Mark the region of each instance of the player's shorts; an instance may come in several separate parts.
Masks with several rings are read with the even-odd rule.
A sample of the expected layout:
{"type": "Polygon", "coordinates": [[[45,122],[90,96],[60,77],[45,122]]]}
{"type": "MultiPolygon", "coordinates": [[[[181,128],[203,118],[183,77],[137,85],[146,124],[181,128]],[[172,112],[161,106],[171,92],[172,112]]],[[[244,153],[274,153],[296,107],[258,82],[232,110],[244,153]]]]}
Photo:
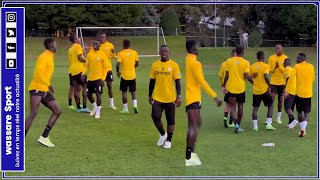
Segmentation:
{"type": "Polygon", "coordinates": [[[136,81],[135,79],[131,80],[126,80],[122,78],[121,77],[120,86],[120,91],[124,92],[128,92],[127,91],[129,87],[129,92],[135,92],[136,90],[136,81]]]}
{"type": "Polygon", "coordinates": [[[229,101],[229,97],[227,92],[224,96],[224,102],[228,103],[229,101]]]}
{"type": "Polygon", "coordinates": [[[186,112],[188,112],[190,110],[197,109],[201,109],[201,102],[195,102],[193,103],[192,103],[186,106],[186,112]]]}
{"type": "Polygon", "coordinates": [[[87,84],[87,92],[91,94],[95,93],[98,94],[96,93],[100,94],[103,94],[103,89],[101,85],[101,80],[96,80],[94,81],[88,81],[87,84]]]}
{"type": "Polygon", "coordinates": [[[78,74],[73,76],[72,77],[73,82],[75,82],[80,85],[83,85],[87,83],[87,78],[85,74],[85,78],[83,81],[82,76],[82,72],[78,74]]]}
{"type": "Polygon", "coordinates": [[[230,92],[227,93],[228,95],[227,94],[228,98],[228,103],[230,100],[229,101],[230,97],[236,97],[236,102],[239,103],[245,103],[246,95],[245,97],[245,92],[239,94],[235,94],[230,92]]]}
{"type": "Polygon", "coordinates": [[[72,86],[73,86],[73,82],[72,77],[70,72],[69,75],[69,85],[72,86]]]}
{"type": "Polygon", "coordinates": [[[308,113],[311,112],[311,98],[302,98],[298,96],[296,96],[295,99],[296,107],[297,111],[301,113],[302,112],[308,113]]]}
{"type": "Polygon", "coordinates": [[[109,82],[114,80],[113,78],[113,74],[112,71],[108,71],[106,77],[105,81],[109,82]]]}
{"type": "Polygon", "coordinates": [[[29,90],[30,96],[41,96],[42,98],[41,102],[44,106],[48,107],[48,105],[47,105],[50,101],[54,101],[55,99],[53,95],[48,91],[49,92],[44,92],[36,90],[31,90],[30,92],[29,90]]]}
{"type": "Polygon", "coordinates": [[[284,106],[285,110],[290,109],[294,110],[295,102],[295,95],[292,95],[290,93],[286,99],[284,99],[284,106]]]}
{"type": "Polygon", "coordinates": [[[155,100],[154,99],[154,103],[152,105],[152,112],[151,117],[152,115],[153,120],[161,120],[162,116],[162,112],[165,111],[166,118],[168,126],[169,125],[175,125],[175,112],[176,106],[174,102],[169,103],[165,103],[159,102],[155,100]]]}
{"type": "Polygon", "coordinates": [[[282,96],[284,94],[285,86],[286,85],[272,85],[271,83],[271,93],[274,94],[279,94],[277,95],[282,96]]]}
{"type": "Polygon", "coordinates": [[[252,106],[255,107],[260,107],[261,101],[263,101],[264,105],[267,107],[271,105],[272,103],[272,97],[270,93],[268,92],[265,93],[260,95],[257,95],[253,94],[253,102],[252,106]]]}

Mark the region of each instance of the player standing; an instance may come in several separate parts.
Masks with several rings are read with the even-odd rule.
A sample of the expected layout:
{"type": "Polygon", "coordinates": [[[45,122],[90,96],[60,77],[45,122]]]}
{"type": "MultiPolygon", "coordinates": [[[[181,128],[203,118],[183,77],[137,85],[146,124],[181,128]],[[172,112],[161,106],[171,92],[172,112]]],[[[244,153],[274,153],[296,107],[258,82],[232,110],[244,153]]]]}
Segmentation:
{"type": "Polygon", "coordinates": [[[286,58],[288,58],[283,52],[283,47],[281,44],[277,44],[275,48],[275,54],[269,57],[268,63],[269,65],[269,70],[271,74],[272,72],[271,79],[271,89],[273,104],[274,104],[276,93],[278,96],[278,105],[277,122],[278,124],[282,124],[281,117],[283,102],[283,95],[285,87],[285,79],[283,73],[284,68],[283,63],[286,58]]]}
{"type": "Polygon", "coordinates": [[[257,62],[252,65],[251,64],[250,70],[251,74],[257,73],[257,77],[253,79],[253,105],[252,103],[253,108],[252,112],[253,126],[253,131],[258,131],[257,114],[259,108],[262,100],[266,107],[268,107],[267,118],[267,123],[266,130],[273,130],[277,129],[273,127],[271,123],[272,123],[272,117],[273,113],[272,100],[270,85],[269,76],[268,78],[269,72],[269,65],[264,63],[264,59],[265,59],[263,51],[259,51],[258,53],[257,51],[257,58],[258,62],[257,62]]]}
{"type": "Polygon", "coordinates": [[[202,65],[198,60],[197,62],[198,48],[195,40],[190,40],[186,42],[186,48],[188,52],[186,59],[186,109],[188,120],[187,144],[186,151],[186,166],[192,166],[201,165],[201,161],[195,152],[195,143],[202,123],[201,118],[200,112],[201,106],[201,87],[216,101],[217,106],[221,106],[222,102],[217,96],[217,95],[211,88],[205,79],[202,70],[202,65]]]}
{"type": "Polygon", "coordinates": [[[92,50],[88,53],[84,72],[81,74],[85,75],[89,70],[89,73],[87,87],[87,95],[90,102],[92,103],[93,109],[90,114],[90,116],[95,116],[96,119],[100,118],[101,102],[102,104],[101,96],[103,92],[103,87],[105,78],[107,74],[110,64],[108,61],[107,55],[101,50],[100,49],[100,42],[96,40],[93,43],[93,50],[92,50]],[[96,95],[97,101],[96,103],[93,97],[93,93],[97,94],[96,95]]]}
{"type": "Polygon", "coordinates": [[[128,87],[132,97],[132,98],[134,113],[137,114],[138,112],[137,102],[136,91],[136,73],[135,68],[139,66],[139,62],[138,53],[134,50],[130,49],[130,41],[128,40],[124,40],[123,43],[123,49],[122,51],[118,53],[118,57],[116,69],[117,71],[117,75],[120,79],[121,76],[120,87],[120,89],[122,92],[123,110],[120,111],[120,113],[129,113],[127,102],[127,93],[128,87]],[[120,73],[120,66],[122,67],[122,71],[120,73]]]}
{"type": "Polygon", "coordinates": [[[163,148],[171,148],[171,142],[175,126],[175,106],[179,107],[181,104],[181,86],[180,82],[181,76],[180,70],[178,64],[169,58],[170,54],[169,47],[166,45],[161,45],[159,53],[162,59],[153,63],[151,69],[150,73],[149,94],[149,102],[152,106],[152,118],[154,123],[160,134],[160,137],[157,144],[158,146],[162,146],[164,144],[163,148]],[[163,109],[165,112],[167,123],[167,134],[164,129],[161,121],[163,109]],[[174,82],[175,84],[175,90],[174,87],[174,82]]]}
{"type": "MultiPolygon", "coordinates": [[[[226,128],[230,127],[234,127],[234,125],[231,115],[230,116],[229,123],[227,122],[228,120],[228,114],[230,110],[230,104],[228,102],[228,95],[227,97],[225,93],[224,95],[224,102],[226,102],[226,104],[224,110],[224,127],[226,128]]],[[[222,87],[224,81],[226,70],[227,63],[228,59],[226,61],[222,63],[219,73],[219,79],[222,87]]],[[[236,55],[236,49],[233,49],[231,52],[231,57],[235,57],[236,55]]]]}
{"type": "Polygon", "coordinates": [[[110,109],[117,109],[114,104],[113,93],[112,84],[113,80],[112,65],[111,59],[115,57],[115,53],[113,44],[107,41],[106,33],[101,31],[101,32],[98,33],[97,37],[101,44],[100,49],[101,50],[107,55],[107,59],[110,66],[108,66],[108,70],[105,80],[107,83],[110,106],[110,109]]]}
{"type": "MultiPolygon", "coordinates": [[[[290,80],[292,78],[296,78],[296,107],[298,114],[298,118],[300,126],[299,138],[300,137],[304,137],[306,134],[306,130],[307,124],[309,120],[309,114],[311,111],[311,99],[313,95],[313,84],[315,79],[315,75],[314,66],[311,64],[306,62],[307,58],[305,53],[299,53],[297,59],[297,63],[294,67],[290,75],[288,82],[288,86],[292,86],[290,84],[295,82],[290,80]]],[[[285,97],[288,97],[288,92],[285,92],[285,97]]]]}
{"type": "Polygon", "coordinates": [[[52,115],[50,117],[42,135],[38,140],[38,142],[45,146],[50,147],[54,147],[54,145],[50,140],[48,136],[55,123],[61,114],[61,110],[53,95],[56,92],[50,82],[54,71],[54,54],[56,51],[56,44],[55,39],[49,38],[44,41],[44,45],[46,50],[38,57],[35,67],[34,71],[33,78],[29,86],[30,98],[30,112],[29,116],[25,119],[25,136],[26,136],[31,126],[33,121],[37,114],[41,103],[52,111],[52,115]]]}

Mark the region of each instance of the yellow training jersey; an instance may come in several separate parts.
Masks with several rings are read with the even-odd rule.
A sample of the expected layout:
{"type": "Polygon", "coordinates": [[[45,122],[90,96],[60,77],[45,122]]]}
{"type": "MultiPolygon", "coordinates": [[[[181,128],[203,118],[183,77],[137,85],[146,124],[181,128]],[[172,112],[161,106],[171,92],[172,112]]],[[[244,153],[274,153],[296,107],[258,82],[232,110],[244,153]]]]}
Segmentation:
{"type": "Polygon", "coordinates": [[[250,73],[250,65],[248,61],[241,57],[231,57],[227,62],[227,70],[229,73],[229,78],[227,82],[226,87],[227,91],[232,93],[235,94],[239,94],[245,92],[245,80],[244,73],[250,73]]]}
{"type": "Polygon", "coordinates": [[[186,106],[196,102],[201,102],[201,86],[211,97],[216,98],[217,94],[213,91],[209,85],[205,80],[202,70],[202,64],[198,61],[197,60],[197,56],[193,54],[188,53],[186,57],[186,106]]]}
{"type": "Polygon", "coordinates": [[[266,93],[268,89],[268,85],[265,80],[264,76],[265,74],[269,74],[269,68],[268,64],[267,64],[263,62],[257,62],[252,65],[251,64],[250,70],[251,74],[257,73],[257,77],[255,78],[253,78],[253,94],[256,95],[260,95],[266,93]]]}
{"type": "Polygon", "coordinates": [[[126,80],[132,80],[136,78],[136,74],[135,67],[136,62],[139,61],[138,54],[135,50],[129,49],[125,49],[118,53],[118,58],[117,62],[121,63],[121,77],[126,80]]]}
{"type": "MultiPolygon", "coordinates": [[[[289,79],[288,80],[285,91],[292,95],[296,95],[296,77],[291,77],[293,78],[289,79]],[[292,81],[294,82],[289,82],[289,80],[292,81]]],[[[284,75],[286,79],[290,77],[291,71],[292,73],[293,68],[289,66],[288,66],[284,68],[284,75]]]]}
{"type": "Polygon", "coordinates": [[[219,73],[219,78],[221,85],[223,85],[226,72],[227,66],[226,68],[227,64],[227,61],[226,61],[222,63],[219,73]]]}
{"type": "Polygon", "coordinates": [[[44,92],[48,92],[52,75],[54,71],[54,53],[48,50],[45,50],[38,58],[36,63],[33,75],[33,78],[29,86],[29,91],[34,90],[36,90],[44,92]]]}
{"type": "Polygon", "coordinates": [[[109,65],[109,64],[107,60],[106,54],[100,50],[96,51],[93,50],[88,53],[85,66],[85,70],[84,70],[83,74],[86,74],[89,70],[88,80],[90,81],[101,80],[105,80],[108,71],[109,65]]]}
{"type": "Polygon", "coordinates": [[[74,76],[84,71],[84,63],[82,62],[78,59],[78,55],[83,55],[83,50],[80,44],[73,44],[69,50],[68,52],[70,65],[69,72],[73,76],[74,76]]]}
{"type": "Polygon", "coordinates": [[[110,63],[110,66],[108,67],[108,71],[111,71],[112,69],[112,64],[111,59],[115,57],[115,53],[114,53],[111,51],[115,49],[114,48],[113,44],[109,42],[106,42],[102,44],[101,43],[100,50],[102,50],[107,56],[108,63],[110,63]]]}
{"type": "Polygon", "coordinates": [[[161,62],[163,61],[159,60],[153,63],[151,68],[150,75],[150,79],[155,79],[155,87],[153,92],[153,96],[152,96],[154,100],[164,103],[170,103],[175,101],[176,99],[176,90],[174,85],[176,80],[181,78],[181,75],[179,67],[177,63],[170,59],[166,62],[161,62]]]}
{"type": "Polygon", "coordinates": [[[285,78],[283,74],[283,72],[284,68],[283,63],[286,58],[288,58],[287,56],[283,54],[280,56],[277,55],[277,54],[273,54],[275,55],[270,56],[268,62],[269,66],[269,70],[271,74],[272,73],[271,77],[271,81],[270,84],[275,85],[285,85],[285,78]],[[274,68],[276,67],[276,62],[278,62],[279,66],[278,68],[274,68]]]}
{"type": "Polygon", "coordinates": [[[287,86],[291,86],[291,83],[295,83],[289,80],[292,78],[296,78],[296,95],[302,98],[311,98],[313,95],[313,84],[315,79],[315,75],[314,66],[311,64],[305,61],[295,65],[290,75],[287,86]]]}

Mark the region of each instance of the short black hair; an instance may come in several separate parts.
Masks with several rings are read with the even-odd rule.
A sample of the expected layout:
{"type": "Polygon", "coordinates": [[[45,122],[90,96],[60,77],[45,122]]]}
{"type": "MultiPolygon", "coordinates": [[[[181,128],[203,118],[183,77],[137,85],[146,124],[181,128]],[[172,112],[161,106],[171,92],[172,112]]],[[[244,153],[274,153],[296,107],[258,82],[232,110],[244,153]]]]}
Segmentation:
{"type": "Polygon", "coordinates": [[[262,59],[263,55],[264,57],[264,52],[262,51],[258,51],[257,54],[257,58],[258,60],[262,59]]]}
{"type": "Polygon", "coordinates": [[[276,46],[281,45],[279,46],[283,47],[283,44],[281,43],[277,43],[276,46]]]}
{"type": "Polygon", "coordinates": [[[244,51],[244,47],[240,45],[237,45],[236,47],[236,51],[237,55],[239,55],[244,51]]]}
{"type": "Polygon", "coordinates": [[[73,34],[69,37],[69,39],[73,44],[75,39],[76,39],[76,36],[77,35],[73,34]]]}
{"type": "Polygon", "coordinates": [[[306,54],[304,53],[299,53],[298,55],[301,59],[302,60],[306,60],[307,58],[306,54]]]}
{"type": "Polygon", "coordinates": [[[232,49],[231,54],[232,54],[236,53],[236,49],[232,49]]]}
{"type": "Polygon", "coordinates": [[[123,41],[123,45],[125,48],[129,48],[130,46],[130,41],[126,39],[124,40],[123,41]]]}
{"type": "Polygon", "coordinates": [[[186,47],[187,51],[190,51],[192,47],[193,48],[195,45],[196,47],[196,43],[197,44],[195,40],[188,40],[186,43],[186,47]]]}
{"type": "Polygon", "coordinates": [[[162,46],[161,44],[160,49],[164,47],[170,48],[169,47],[169,46],[165,44],[163,45],[162,46]]]}
{"type": "Polygon", "coordinates": [[[51,45],[55,40],[52,38],[49,38],[45,39],[44,43],[45,49],[49,50],[51,45]]]}

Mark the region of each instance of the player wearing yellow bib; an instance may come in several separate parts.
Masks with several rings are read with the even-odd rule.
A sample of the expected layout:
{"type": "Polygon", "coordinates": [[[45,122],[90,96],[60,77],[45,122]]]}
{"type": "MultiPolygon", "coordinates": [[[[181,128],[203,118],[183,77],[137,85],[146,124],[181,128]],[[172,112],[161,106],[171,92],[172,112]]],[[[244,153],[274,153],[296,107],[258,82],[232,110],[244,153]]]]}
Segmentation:
{"type": "Polygon", "coordinates": [[[284,68],[283,63],[286,58],[288,58],[283,52],[283,47],[281,44],[277,44],[275,48],[275,54],[269,57],[268,63],[269,65],[269,70],[272,75],[271,76],[271,83],[270,81],[271,87],[271,92],[273,101],[273,105],[275,100],[275,96],[278,95],[278,105],[277,122],[278,124],[282,124],[281,117],[282,108],[283,104],[283,95],[285,87],[285,78],[283,74],[284,68]]]}
{"type": "Polygon", "coordinates": [[[123,43],[123,49],[122,51],[118,53],[118,57],[116,69],[118,78],[122,77],[121,78],[120,85],[120,91],[122,91],[123,110],[120,111],[120,113],[129,113],[127,102],[127,93],[128,87],[132,97],[132,98],[134,113],[137,114],[138,112],[137,102],[136,91],[136,73],[135,69],[139,66],[139,62],[138,53],[134,50],[130,49],[130,41],[128,40],[124,40],[123,43]],[[120,73],[120,65],[122,69],[120,73]]]}
{"type": "Polygon", "coordinates": [[[149,95],[149,102],[152,106],[152,118],[154,123],[160,134],[160,137],[157,143],[158,146],[162,146],[162,144],[164,148],[171,148],[171,142],[175,126],[175,109],[181,105],[181,86],[180,82],[181,76],[180,70],[178,64],[169,58],[170,54],[168,45],[161,45],[159,53],[162,59],[153,63],[150,72],[149,95]],[[165,111],[166,118],[167,122],[167,134],[165,131],[162,124],[161,120],[163,111],[165,111]],[[175,83],[175,88],[173,87],[175,83]]]}
{"type": "Polygon", "coordinates": [[[34,69],[33,78],[29,86],[30,98],[30,112],[29,116],[25,119],[25,134],[26,136],[31,126],[33,121],[37,114],[41,103],[46,107],[52,111],[52,115],[50,117],[42,135],[38,140],[38,142],[45,146],[50,147],[54,147],[54,144],[50,141],[48,137],[50,131],[61,114],[61,110],[53,95],[56,92],[50,82],[54,71],[54,54],[56,51],[56,43],[54,39],[50,38],[44,41],[45,50],[38,58],[34,69]]]}

